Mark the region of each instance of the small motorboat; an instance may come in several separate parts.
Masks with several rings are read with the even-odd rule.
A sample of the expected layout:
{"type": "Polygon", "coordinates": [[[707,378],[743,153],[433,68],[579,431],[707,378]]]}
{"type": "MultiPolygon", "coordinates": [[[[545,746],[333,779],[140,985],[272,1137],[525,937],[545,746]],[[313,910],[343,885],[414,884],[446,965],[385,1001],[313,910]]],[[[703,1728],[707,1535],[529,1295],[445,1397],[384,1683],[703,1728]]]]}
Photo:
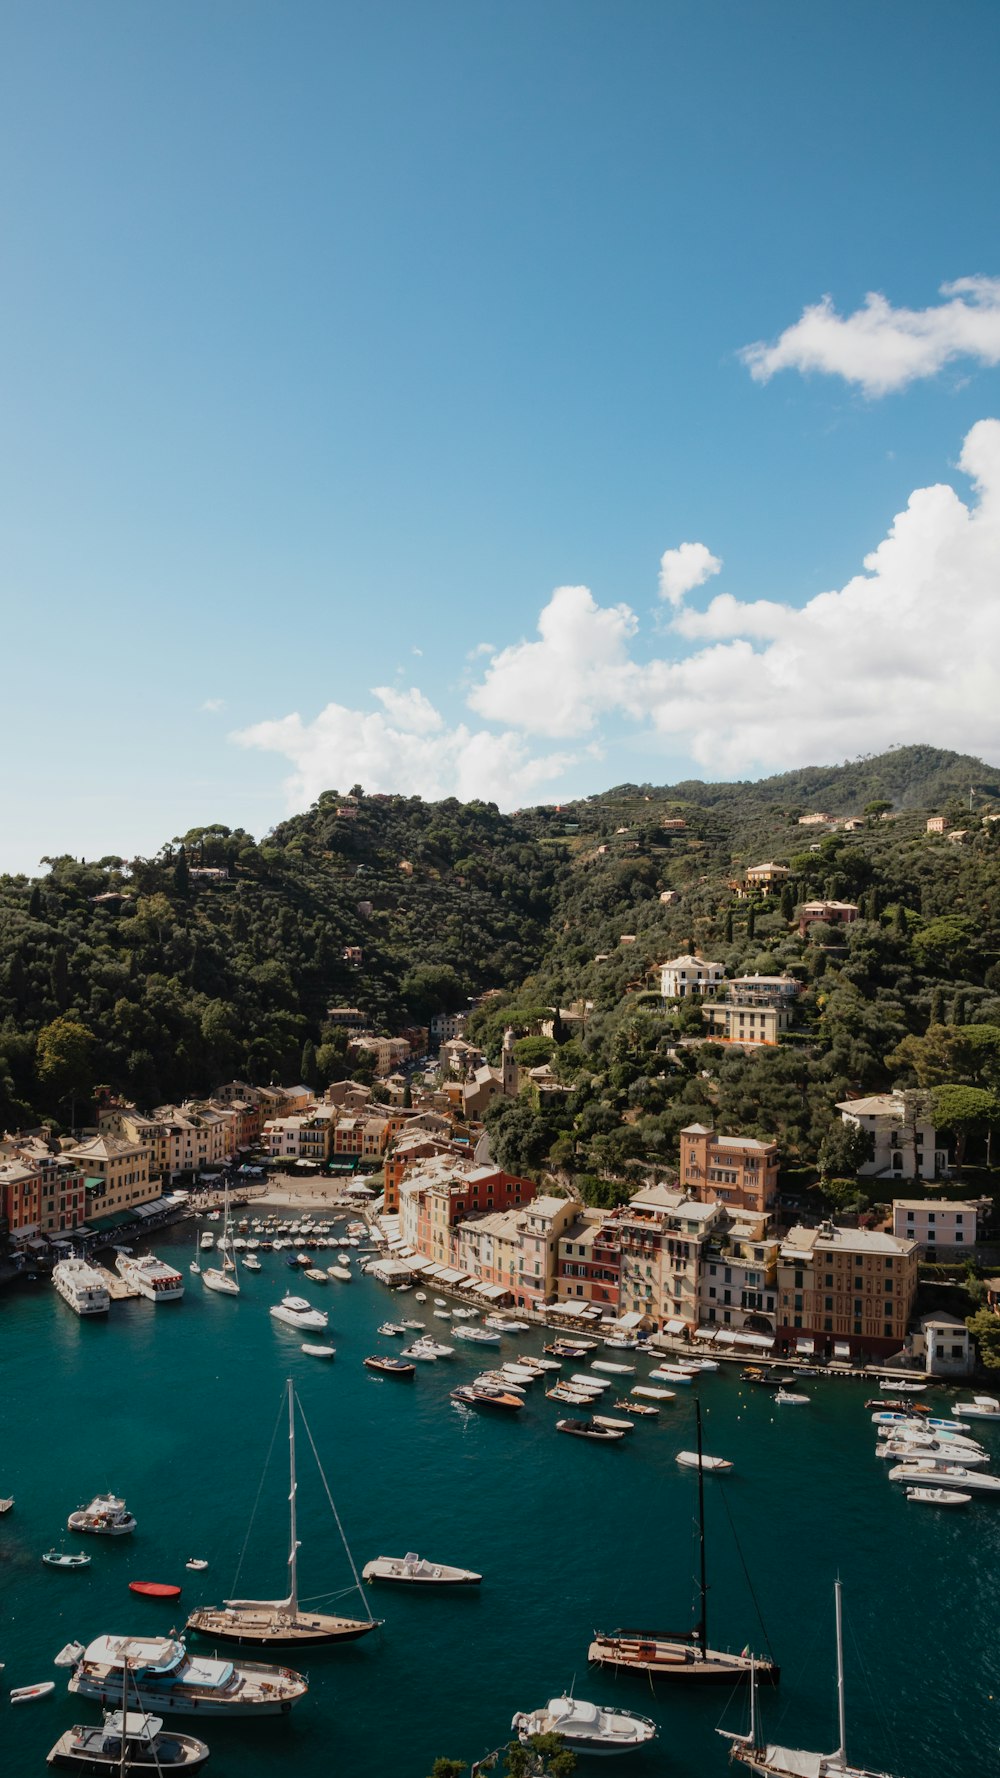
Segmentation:
{"type": "Polygon", "coordinates": [[[928,1404],[882,1396],[866,1400],[864,1406],[869,1410],[899,1410],[911,1415],[925,1415],[931,1413],[928,1404]]]}
{"type": "Polygon", "coordinates": [[[657,1417],[660,1411],[657,1407],[641,1402],[630,1400],[619,1400],[612,1404],[617,1409],[626,1411],[630,1415],[636,1417],[657,1417]]]}
{"type": "Polygon", "coordinates": [[[651,1400],[659,1402],[675,1400],[675,1392],[667,1389],[654,1386],[642,1385],[635,1385],[630,1393],[641,1400],[651,1400]]]}
{"type": "Polygon", "coordinates": [[[927,1390],[928,1385],[926,1381],[901,1381],[897,1379],[884,1378],[880,1382],[879,1387],[881,1392],[902,1394],[907,1393],[921,1393],[927,1390]]]}
{"type": "Polygon", "coordinates": [[[206,1570],[208,1566],[208,1561],[204,1559],[192,1558],[187,1561],[185,1565],[186,1569],[190,1571],[200,1572],[206,1570]]]}
{"type": "Polygon", "coordinates": [[[15,1497],[0,1497],[0,1515],[5,1514],[14,1508],[15,1501],[15,1497]]]}
{"type": "Polygon", "coordinates": [[[420,1332],[424,1330],[426,1324],[422,1321],[414,1318],[403,1319],[400,1325],[407,1331],[411,1330],[420,1332]]]}
{"type": "Polygon", "coordinates": [[[523,1398],[527,1394],[524,1386],[511,1380],[500,1371],[493,1370],[482,1373],[473,1380],[472,1387],[477,1388],[499,1388],[506,1390],[523,1398]]]}
{"type": "Polygon", "coordinates": [[[248,1253],[244,1256],[243,1263],[244,1270],[255,1272],[259,1272],[263,1269],[260,1261],[257,1257],[255,1253],[248,1253]]]}
{"type": "Polygon", "coordinates": [[[970,1504],[971,1497],[969,1493],[948,1489],[916,1486],[906,1488],[906,1499],[930,1504],[946,1506],[957,1506],[970,1504]]]}
{"type": "Polygon", "coordinates": [[[130,1592],[146,1597],[162,1600],[175,1600],[181,1596],[182,1588],[178,1585],[173,1584],[138,1581],[132,1581],[128,1583],[130,1592]]]}
{"type": "Polygon", "coordinates": [[[324,1312],[313,1309],[307,1300],[293,1295],[286,1295],[280,1304],[272,1307],[269,1312],[272,1318],[288,1325],[306,1330],[325,1330],[328,1325],[328,1315],[324,1312]]]}
{"type": "Polygon", "coordinates": [[[327,1276],[341,1282],[347,1282],[352,1281],[353,1275],[349,1267],[343,1264],[332,1265],[327,1268],[327,1276]]]}
{"type": "MultiPolygon", "coordinates": [[[[435,1318],[448,1321],[452,1320],[451,1312],[446,1309],[434,1309],[433,1314],[435,1318]]],[[[475,1330],[455,1329],[456,1333],[469,1331],[470,1333],[475,1330]]]]}
{"type": "Polygon", "coordinates": [[[363,1360],[363,1364],[371,1370],[392,1376],[410,1378],[415,1374],[416,1366],[414,1361],[408,1361],[402,1357],[393,1357],[378,1355],[370,1355],[363,1360]]]}
{"type": "Polygon", "coordinates": [[[496,1332],[491,1332],[486,1329],[463,1324],[453,1328],[454,1337],[470,1343],[494,1346],[500,1346],[501,1336],[496,1332]]]}
{"type": "Polygon", "coordinates": [[[972,1402],[956,1402],[952,1410],[954,1415],[963,1419],[972,1418],[1000,1418],[1000,1399],[988,1396],[978,1395],[973,1398],[972,1402]]]}
{"type": "Polygon", "coordinates": [[[378,1333],[383,1336],[390,1337],[403,1337],[407,1330],[404,1325],[388,1321],[381,1323],[378,1329],[378,1333]]]}
{"type": "Polygon", "coordinates": [[[415,1294],[415,1301],[425,1303],[428,1299],[426,1293],[422,1291],[417,1291],[415,1294]]]}
{"type": "Polygon", "coordinates": [[[34,1701],[49,1696],[55,1689],[55,1681],[47,1681],[36,1684],[12,1689],[9,1694],[11,1705],[34,1701]]]}
{"type": "Polygon", "coordinates": [[[522,1745],[530,1746],[533,1737],[542,1734],[557,1734],[568,1752],[581,1755],[612,1755],[647,1746],[655,1739],[658,1732],[655,1722],[628,1710],[608,1709],[568,1695],[548,1700],[544,1709],[514,1714],[511,1726],[522,1745]]]}
{"type": "Polygon", "coordinates": [[[361,1572],[366,1581],[382,1580],[398,1584],[411,1584],[421,1586],[479,1585],[482,1580],[482,1574],[459,1567],[433,1563],[409,1551],[403,1558],[379,1557],[367,1563],[361,1572]]]}
{"type": "Polygon", "coordinates": [[[611,1387],[610,1379],[604,1379],[596,1377],[589,1373],[571,1373],[568,1381],[574,1386],[583,1387],[595,1392],[603,1392],[611,1387]]]}
{"type": "Polygon", "coordinates": [[[620,1419],[595,1413],[592,1417],[594,1425],[620,1430],[626,1433],[634,1430],[633,1420],[629,1419],[620,1419]]]}
{"type": "Polygon", "coordinates": [[[809,1405],[811,1398],[808,1394],[792,1392],[784,1389],[778,1389],[773,1398],[776,1405],[809,1405]]]}
{"type": "Polygon", "coordinates": [[[592,1367],[594,1371],[615,1375],[635,1375],[635,1365],[599,1360],[595,1360],[592,1367]]]}
{"type": "Polygon", "coordinates": [[[51,1548],[43,1554],[41,1560],[45,1565],[55,1568],[69,1570],[82,1569],[90,1565],[91,1556],[82,1552],[67,1552],[51,1548]]]}
{"type": "Polygon", "coordinates": [[[411,1353],[418,1350],[435,1358],[450,1357],[454,1355],[455,1347],[436,1341],[429,1336],[422,1336],[412,1343],[410,1350],[411,1353]]]}
{"type": "Polygon", "coordinates": [[[313,1356],[325,1359],[334,1359],[336,1350],[333,1346],[304,1342],[301,1346],[302,1352],[309,1356],[313,1356]]]}
{"type": "Polygon", "coordinates": [[[62,1669],[74,1667],[83,1655],[85,1646],[82,1642],[75,1641],[67,1643],[54,1658],[54,1665],[62,1669]]]}
{"type": "Polygon", "coordinates": [[[678,1367],[664,1365],[649,1371],[649,1377],[651,1381],[690,1386],[694,1379],[694,1374],[678,1367]]]}
{"type": "Polygon", "coordinates": [[[625,1436],[624,1430],[599,1423],[594,1417],[590,1419],[563,1419],[556,1422],[556,1428],[559,1432],[603,1442],[617,1442],[625,1436]]]}
{"type": "Polygon", "coordinates": [[[411,1359],[418,1362],[436,1362],[438,1357],[437,1350],[431,1350],[424,1346],[416,1343],[402,1349],[402,1355],[403,1359],[411,1359]]]}
{"type": "Polygon", "coordinates": [[[680,1466],[697,1470],[700,1466],[703,1472],[723,1473],[732,1471],[734,1466],[732,1461],[703,1454],[700,1459],[697,1452],[689,1451],[681,1451],[676,1454],[675,1462],[680,1466]]]}

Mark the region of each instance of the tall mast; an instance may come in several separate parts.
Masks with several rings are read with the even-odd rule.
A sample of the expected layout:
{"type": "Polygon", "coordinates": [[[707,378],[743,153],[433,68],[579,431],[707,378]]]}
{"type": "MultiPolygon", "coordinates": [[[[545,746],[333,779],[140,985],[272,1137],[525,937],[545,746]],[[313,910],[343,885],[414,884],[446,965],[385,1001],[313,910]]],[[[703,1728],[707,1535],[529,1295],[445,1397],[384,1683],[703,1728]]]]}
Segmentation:
{"type": "Polygon", "coordinates": [[[289,1425],[289,1458],[290,1472],[289,1495],[289,1606],[291,1615],[295,1617],[298,1613],[297,1571],[297,1553],[299,1546],[297,1537],[296,1498],[297,1489],[295,1455],[294,1394],[292,1379],[287,1381],[289,1425]]]}
{"type": "Polygon", "coordinates": [[[837,1663],[837,1691],[838,1707],[839,1747],[833,1758],[842,1768],[846,1767],[846,1725],[842,1629],[842,1615],[841,1582],[838,1576],[835,1585],[835,1600],[837,1663]]]}
{"type": "Polygon", "coordinates": [[[700,1612],[698,1628],[698,1637],[704,1659],[707,1655],[707,1589],[706,1566],[703,1469],[702,1454],[702,1430],[700,1400],[696,1400],[696,1426],[697,1432],[699,1535],[700,1581],[700,1612]]]}

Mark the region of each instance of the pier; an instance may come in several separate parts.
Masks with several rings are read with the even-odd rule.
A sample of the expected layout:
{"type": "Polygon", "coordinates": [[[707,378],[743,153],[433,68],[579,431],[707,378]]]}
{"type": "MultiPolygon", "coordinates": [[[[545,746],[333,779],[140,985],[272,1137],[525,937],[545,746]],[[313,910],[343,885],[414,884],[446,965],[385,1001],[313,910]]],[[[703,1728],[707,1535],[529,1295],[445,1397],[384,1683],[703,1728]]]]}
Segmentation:
{"type": "Polygon", "coordinates": [[[112,1300],[123,1300],[138,1297],[140,1293],[136,1287],[128,1283],[119,1273],[101,1265],[95,1265],[94,1269],[99,1273],[112,1300]]]}

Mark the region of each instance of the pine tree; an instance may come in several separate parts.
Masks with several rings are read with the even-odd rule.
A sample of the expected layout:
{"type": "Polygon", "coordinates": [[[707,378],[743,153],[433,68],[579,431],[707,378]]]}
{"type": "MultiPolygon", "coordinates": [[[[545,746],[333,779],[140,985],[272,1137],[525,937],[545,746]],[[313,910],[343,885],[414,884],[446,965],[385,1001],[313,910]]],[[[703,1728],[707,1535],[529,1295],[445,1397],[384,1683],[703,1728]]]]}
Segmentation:
{"type": "Polygon", "coordinates": [[[939,986],[934,989],[931,999],[929,1023],[933,1025],[942,1025],[945,1021],[945,1007],[944,990],[939,986]]]}
{"type": "Polygon", "coordinates": [[[189,887],[189,871],[184,843],[179,846],[173,873],[173,883],[176,894],[187,895],[189,887]]]}
{"type": "Polygon", "coordinates": [[[314,1090],[318,1083],[317,1055],[315,1045],[311,1039],[306,1039],[303,1045],[300,1066],[301,1079],[303,1083],[314,1090]]]}
{"type": "Polygon", "coordinates": [[[756,911],[755,906],[751,904],[748,915],[746,933],[748,939],[752,939],[755,933],[756,911]]]}
{"type": "Polygon", "coordinates": [[[796,894],[791,884],[786,883],[782,890],[780,907],[782,917],[786,923],[791,923],[794,918],[796,903],[796,894]]]}
{"type": "Polygon", "coordinates": [[[41,910],[41,896],[39,884],[35,883],[32,888],[31,894],[29,899],[28,912],[30,918],[35,919],[39,918],[41,910]]]}
{"type": "Polygon", "coordinates": [[[725,936],[726,942],[732,944],[734,935],[733,914],[731,907],[727,912],[725,927],[725,936]]]}

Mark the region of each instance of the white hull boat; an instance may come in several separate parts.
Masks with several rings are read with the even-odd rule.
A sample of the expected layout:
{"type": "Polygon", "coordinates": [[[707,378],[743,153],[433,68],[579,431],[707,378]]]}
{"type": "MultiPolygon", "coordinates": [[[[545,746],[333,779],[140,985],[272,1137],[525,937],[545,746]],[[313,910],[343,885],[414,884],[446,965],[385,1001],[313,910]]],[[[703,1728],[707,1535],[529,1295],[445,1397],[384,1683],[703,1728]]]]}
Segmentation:
{"type": "Polygon", "coordinates": [[[72,1310],[81,1317],[107,1314],[110,1309],[110,1296],[100,1272],[80,1258],[70,1258],[59,1262],[53,1267],[52,1282],[57,1292],[72,1310]]]}
{"type": "Polygon", "coordinates": [[[126,1506],[124,1499],[110,1494],[96,1496],[86,1507],[81,1507],[69,1515],[67,1522],[68,1530],[78,1533],[82,1532],[95,1535],[116,1536],[128,1535],[135,1531],[137,1522],[126,1506]]]}
{"type": "Polygon", "coordinates": [[[922,1485],[939,1486],[946,1481],[957,1483],[960,1490],[995,1495],[1000,1494],[1000,1479],[973,1471],[963,1466],[952,1464],[933,1465],[914,1461],[906,1461],[889,1470],[889,1479],[909,1485],[922,1485]]]}
{"type": "Polygon", "coordinates": [[[402,1558],[379,1557],[367,1563],[361,1572],[366,1581],[380,1580],[400,1584],[423,1586],[443,1586],[476,1585],[481,1584],[482,1574],[454,1566],[433,1563],[410,1551],[402,1558]]]}
{"type": "Polygon", "coordinates": [[[284,1714],[308,1691],[306,1679],[289,1669],[188,1655],[184,1642],[175,1638],[134,1638],[106,1635],[96,1638],[85,1649],[69,1681],[69,1691],[112,1709],[121,1703],[125,1673],[138,1708],[158,1714],[196,1714],[200,1716],[259,1717],[284,1714]]]}
{"type": "Polygon", "coordinates": [[[971,1499],[970,1493],[940,1488],[924,1487],[907,1487],[906,1498],[917,1502],[947,1506],[957,1506],[969,1504],[971,1499]]]}
{"type": "Polygon", "coordinates": [[[139,1292],[141,1296],[152,1302],[165,1302],[181,1300],[184,1293],[184,1284],[181,1274],[174,1268],[151,1254],[135,1257],[120,1252],[115,1260],[116,1268],[123,1280],[139,1292]]]}
{"type": "Polygon", "coordinates": [[[954,1404],[952,1412],[957,1417],[961,1419],[978,1418],[1000,1420],[1000,1399],[986,1396],[975,1396],[972,1402],[958,1402],[954,1404]]]}
{"type": "Polygon", "coordinates": [[[700,1467],[705,1473],[724,1473],[732,1471],[734,1466],[732,1461],[704,1454],[699,1457],[698,1452],[682,1451],[676,1454],[675,1460],[679,1466],[696,1470],[700,1467]]]}
{"type": "Polygon", "coordinates": [[[286,1296],[279,1305],[272,1306],[269,1312],[273,1319],[294,1328],[310,1331],[321,1331],[327,1329],[329,1317],[326,1313],[313,1308],[306,1299],[293,1296],[286,1296]]]}
{"type": "Polygon", "coordinates": [[[531,1712],[519,1712],[513,1717],[511,1727],[522,1745],[529,1745],[533,1736],[557,1733],[567,1751],[580,1755],[615,1755],[647,1746],[657,1737],[657,1726],[652,1720],[628,1710],[609,1709],[568,1695],[549,1700],[544,1708],[531,1712]]]}

